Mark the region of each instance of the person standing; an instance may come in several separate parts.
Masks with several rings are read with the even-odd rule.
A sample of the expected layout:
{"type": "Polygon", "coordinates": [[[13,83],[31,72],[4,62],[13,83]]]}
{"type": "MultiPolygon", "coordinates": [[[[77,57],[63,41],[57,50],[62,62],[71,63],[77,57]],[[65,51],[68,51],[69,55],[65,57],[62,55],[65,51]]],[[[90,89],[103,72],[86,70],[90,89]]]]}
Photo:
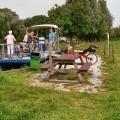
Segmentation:
{"type": "Polygon", "coordinates": [[[32,52],[33,39],[34,32],[30,32],[32,33],[29,33],[27,39],[27,43],[29,44],[30,48],[30,52],[32,52]]]}
{"type": "Polygon", "coordinates": [[[26,32],[26,35],[24,37],[23,42],[26,43],[28,38],[29,32],[26,32]]]}
{"type": "Polygon", "coordinates": [[[14,44],[14,43],[16,40],[14,36],[12,35],[12,31],[10,29],[9,33],[10,34],[6,36],[5,39],[7,42],[8,58],[10,58],[8,59],[13,58],[14,44]]]}
{"type": "Polygon", "coordinates": [[[49,31],[49,41],[50,45],[53,45],[54,43],[54,38],[55,34],[53,32],[52,27],[49,31]]]}
{"type": "Polygon", "coordinates": [[[55,34],[53,32],[52,27],[49,31],[49,63],[52,63],[52,47],[54,43],[54,38],[55,34]]]}
{"type": "Polygon", "coordinates": [[[34,32],[33,31],[29,33],[28,32],[27,42],[25,43],[28,43],[30,47],[30,52],[32,52],[33,51],[32,46],[33,46],[33,42],[35,38],[40,38],[36,36],[34,36],[34,32]]]}

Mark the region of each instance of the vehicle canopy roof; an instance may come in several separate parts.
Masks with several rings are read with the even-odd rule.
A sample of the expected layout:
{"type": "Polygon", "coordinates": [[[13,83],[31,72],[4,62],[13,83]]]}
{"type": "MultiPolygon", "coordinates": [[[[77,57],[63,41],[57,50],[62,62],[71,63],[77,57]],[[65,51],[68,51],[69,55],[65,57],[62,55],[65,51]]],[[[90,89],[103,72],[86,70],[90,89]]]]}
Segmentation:
{"type": "Polygon", "coordinates": [[[28,28],[28,29],[35,30],[41,28],[52,28],[59,29],[57,25],[49,24],[42,24],[40,25],[36,25],[29,27],[28,28]]]}

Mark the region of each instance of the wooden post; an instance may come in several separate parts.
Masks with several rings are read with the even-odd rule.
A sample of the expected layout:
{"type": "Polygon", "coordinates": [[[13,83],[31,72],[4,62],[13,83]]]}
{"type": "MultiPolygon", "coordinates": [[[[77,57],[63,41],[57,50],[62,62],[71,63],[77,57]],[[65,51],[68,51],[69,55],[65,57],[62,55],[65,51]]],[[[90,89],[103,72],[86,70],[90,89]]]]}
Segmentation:
{"type": "Polygon", "coordinates": [[[78,75],[79,82],[82,83],[83,79],[82,75],[80,73],[76,74],[78,75]]]}
{"type": "MultiPolygon", "coordinates": [[[[100,49],[100,42],[97,42],[98,49],[99,47],[100,49]]],[[[100,54],[100,50],[99,48],[98,51],[100,54]]]]}
{"type": "Polygon", "coordinates": [[[52,64],[52,45],[49,45],[49,63],[52,64]]]}
{"type": "Polygon", "coordinates": [[[115,59],[114,58],[114,46],[112,44],[112,55],[113,63],[115,59]]]}
{"type": "Polygon", "coordinates": [[[75,48],[75,43],[76,42],[72,41],[72,48],[73,52],[75,48]]]}
{"type": "Polygon", "coordinates": [[[104,44],[104,55],[106,55],[106,48],[104,44]]]}
{"type": "Polygon", "coordinates": [[[111,57],[111,45],[109,43],[109,57],[111,57]]]}
{"type": "Polygon", "coordinates": [[[109,34],[110,33],[106,32],[108,44],[108,58],[110,56],[109,49],[110,49],[109,46],[110,42],[109,44],[109,34]]]}

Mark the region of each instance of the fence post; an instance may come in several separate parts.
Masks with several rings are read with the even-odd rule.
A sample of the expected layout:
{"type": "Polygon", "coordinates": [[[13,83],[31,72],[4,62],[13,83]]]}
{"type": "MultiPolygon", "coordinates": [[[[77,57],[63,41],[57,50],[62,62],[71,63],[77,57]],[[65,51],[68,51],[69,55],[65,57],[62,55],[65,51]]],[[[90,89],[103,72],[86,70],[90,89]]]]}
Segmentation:
{"type": "Polygon", "coordinates": [[[110,33],[106,32],[108,44],[108,58],[110,54],[109,51],[110,44],[109,46],[110,43],[109,40],[109,34],[110,33]]]}
{"type": "MultiPolygon", "coordinates": [[[[100,49],[100,42],[97,42],[98,49],[99,47],[100,49]]],[[[100,50],[99,48],[98,51],[100,54],[100,50]]]]}
{"type": "Polygon", "coordinates": [[[111,57],[111,46],[113,46],[109,44],[109,53],[108,57],[111,57]]]}
{"type": "Polygon", "coordinates": [[[106,55],[106,48],[104,44],[104,55],[106,55]]]}
{"type": "Polygon", "coordinates": [[[112,44],[112,55],[113,63],[115,59],[114,56],[114,46],[112,44]]]}

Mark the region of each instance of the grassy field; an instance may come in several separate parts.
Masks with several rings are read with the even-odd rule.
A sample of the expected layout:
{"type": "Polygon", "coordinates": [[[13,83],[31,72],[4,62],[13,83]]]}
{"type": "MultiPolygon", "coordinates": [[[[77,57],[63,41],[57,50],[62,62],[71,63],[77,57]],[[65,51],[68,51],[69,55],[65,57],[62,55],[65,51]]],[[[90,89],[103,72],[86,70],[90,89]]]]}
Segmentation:
{"type": "Polygon", "coordinates": [[[114,41],[110,44],[114,45],[115,51],[115,60],[113,63],[112,59],[105,56],[103,56],[103,44],[106,44],[104,43],[99,43],[99,53],[102,57],[102,60],[105,61],[102,65],[103,76],[102,77],[103,81],[103,85],[102,87],[107,90],[105,92],[101,92],[97,94],[92,94],[75,92],[71,92],[55,91],[51,89],[47,89],[38,87],[31,87],[29,84],[29,79],[34,76],[33,75],[42,72],[40,71],[32,71],[28,69],[22,69],[18,71],[14,72],[2,73],[4,72],[0,71],[0,120],[120,120],[120,42],[118,41],[114,41]]]}

